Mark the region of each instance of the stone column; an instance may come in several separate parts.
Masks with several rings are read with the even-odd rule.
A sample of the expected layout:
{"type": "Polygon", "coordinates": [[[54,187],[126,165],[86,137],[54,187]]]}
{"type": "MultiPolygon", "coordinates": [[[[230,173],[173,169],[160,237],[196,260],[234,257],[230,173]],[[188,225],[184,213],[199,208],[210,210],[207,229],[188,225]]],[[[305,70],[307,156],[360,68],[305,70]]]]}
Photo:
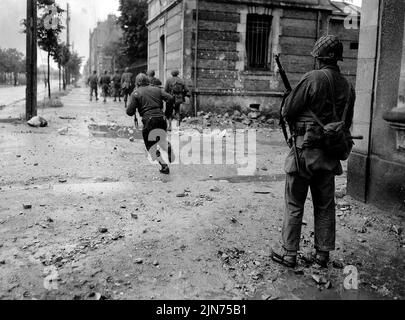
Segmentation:
{"type": "Polygon", "coordinates": [[[371,112],[373,108],[373,94],[375,87],[376,59],[377,59],[377,43],[379,28],[379,0],[370,0],[362,4],[361,28],[359,42],[358,65],[357,70],[356,91],[357,99],[356,97],[355,111],[353,123],[353,135],[363,135],[364,140],[356,142],[353,152],[354,156],[352,156],[349,163],[348,190],[349,194],[361,200],[365,201],[366,197],[366,183],[367,175],[366,170],[367,166],[366,162],[369,155],[371,112]]]}
{"type": "Polygon", "coordinates": [[[349,160],[348,177],[348,194],[358,199],[372,203],[392,211],[405,209],[405,111],[403,98],[404,94],[404,86],[403,53],[405,2],[393,0],[371,0],[363,2],[361,25],[359,54],[356,89],[357,93],[353,131],[354,135],[363,135],[365,139],[357,142],[354,151],[349,160]]]}

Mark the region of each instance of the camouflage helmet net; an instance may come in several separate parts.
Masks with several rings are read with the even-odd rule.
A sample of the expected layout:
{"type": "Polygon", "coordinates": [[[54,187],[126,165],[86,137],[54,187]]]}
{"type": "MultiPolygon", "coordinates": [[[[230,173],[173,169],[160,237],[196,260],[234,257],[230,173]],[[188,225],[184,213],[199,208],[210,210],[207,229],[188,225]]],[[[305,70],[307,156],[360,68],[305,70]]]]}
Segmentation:
{"type": "Polygon", "coordinates": [[[136,79],[135,83],[136,81],[136,86],[140,87],[143,86],[148,86],[149,84],[149,79],[147,75],[142,73],[141,73],[137,75],[136,79]]]}
{"type": "Polygon", "coordinates": [[[343,45],[339,38],[333,35],[328,35],[320,38],[316,43],[312,52],[311,51],[312,56],[319,59],[330,60],[334,60],[343,61],[343,45]]]}

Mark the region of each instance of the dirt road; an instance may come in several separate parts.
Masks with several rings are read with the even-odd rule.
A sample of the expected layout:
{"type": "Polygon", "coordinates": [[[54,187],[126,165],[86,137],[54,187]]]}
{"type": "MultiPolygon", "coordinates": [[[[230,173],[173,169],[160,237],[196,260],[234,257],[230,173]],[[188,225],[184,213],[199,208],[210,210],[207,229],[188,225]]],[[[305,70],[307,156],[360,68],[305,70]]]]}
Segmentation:
{"type": "MultiPolygon", "coordinates": [[[[328,270],[320,270],[301,260],[298,270],[287,270],[273,263],[269,257],[271,244],[279,239],[283,213],[283,161],[287,151],[279,131],[273,128],[261,129],[257,132],[257,171],[253,176],[238,177],[236,165],[173,165],[170,177],[159,175],[157,166],[149,163],[139,133],[135,132],[133,142],[124,134],[115,134],[119,129],[132,128],[134,121],[125,115],[123,104],[116,103],[88,102],[87,89],[76,89],[63,99],[64,108],[43,110],[42,114],[49,122],[49,127],[38,129],[29,128],[24,123],[0,124],[0,299],[299,299],[405,299],[404,244],[400,229],[404,227],[404,214],[396,210],[387,213],[344,197],[345,176],[338,179],[338,248],[328,270]],[[347,290],[343,287],[346,276],[342,267],[352,265],[359,271],[359,290],[347,290]],[[317,276],[324,276],[331,285],[325,283],[317,276]]],[[[313,220],[309,201],[303,235],[303,251],[311,250],[313,239],[313,220]]]]}

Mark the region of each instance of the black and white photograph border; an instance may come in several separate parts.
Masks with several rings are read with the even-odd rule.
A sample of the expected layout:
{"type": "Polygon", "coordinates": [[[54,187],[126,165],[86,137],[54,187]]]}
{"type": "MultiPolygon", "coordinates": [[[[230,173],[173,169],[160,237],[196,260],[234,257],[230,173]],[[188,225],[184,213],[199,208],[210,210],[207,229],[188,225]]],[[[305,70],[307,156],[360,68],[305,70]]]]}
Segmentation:
{"type": "Polygon", "coordinates": [[[153,310],[153,315],[191,318],[194,312],[208,319],[218,315],[248,315],[249,301],[306,300],[405,300],[405,2],[394,0],[97,0],[2,0],[0,4],[0,219],[0,300],[63,300],[222,301],[226,303],[201,305],[197,308],[161,302],[153,310]]]}

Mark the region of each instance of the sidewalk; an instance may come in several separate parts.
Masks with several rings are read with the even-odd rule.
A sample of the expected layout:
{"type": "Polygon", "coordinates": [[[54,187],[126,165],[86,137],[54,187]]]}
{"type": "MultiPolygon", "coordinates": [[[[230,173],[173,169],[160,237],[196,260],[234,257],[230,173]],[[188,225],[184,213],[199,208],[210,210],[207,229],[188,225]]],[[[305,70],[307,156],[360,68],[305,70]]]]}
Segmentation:
{"type": "MultiPolygon", "coordinates": [[[[157,166],[149,163],[138,131],[133,142],[126,137],[115,139],[109,130],[95,136],[89,127],[106,128],[133,128],[133,119],[126,116],[123,103],[88,102],[88,89],[78,88],[62,99],[64,108],[41,110],[39,114],[49,121],[49,127],[35,129],[22,124],[0,124],[0,149],[2,162],[0,170],[0,299],[94,299],[101,296],[110,299],[362,299],[405,298],[405,254],[400,235],[396,233],[404,223],[404,214],[396,211],[387,213],[344,196],[345,177],[336,179],[340,195],[338,202],[338,249],[332,256],[334,262],[327,271],[319,270],[302,262],[297,270],[286,270],[269,259],[271,245],[279,239],[283,216],[284,198],[283,162],[287,151],[278,130],[260,129],[257,133],[257,172],[255,176],[239,177],[236,165],[174,165],[170,176],[159,175],[157,166]],[[360,290],[346,291],[343,286],[346,276],[341,268],[347,265],[355,266],[359,270],[360,290]],[[312,275],[322,275],[332,283],[332,288],[325,289],[314,282],[312,275]]],[[[303,230],[302,251],[312,249],[313,235],[312,206],[308,203],[303,230]]]]}

